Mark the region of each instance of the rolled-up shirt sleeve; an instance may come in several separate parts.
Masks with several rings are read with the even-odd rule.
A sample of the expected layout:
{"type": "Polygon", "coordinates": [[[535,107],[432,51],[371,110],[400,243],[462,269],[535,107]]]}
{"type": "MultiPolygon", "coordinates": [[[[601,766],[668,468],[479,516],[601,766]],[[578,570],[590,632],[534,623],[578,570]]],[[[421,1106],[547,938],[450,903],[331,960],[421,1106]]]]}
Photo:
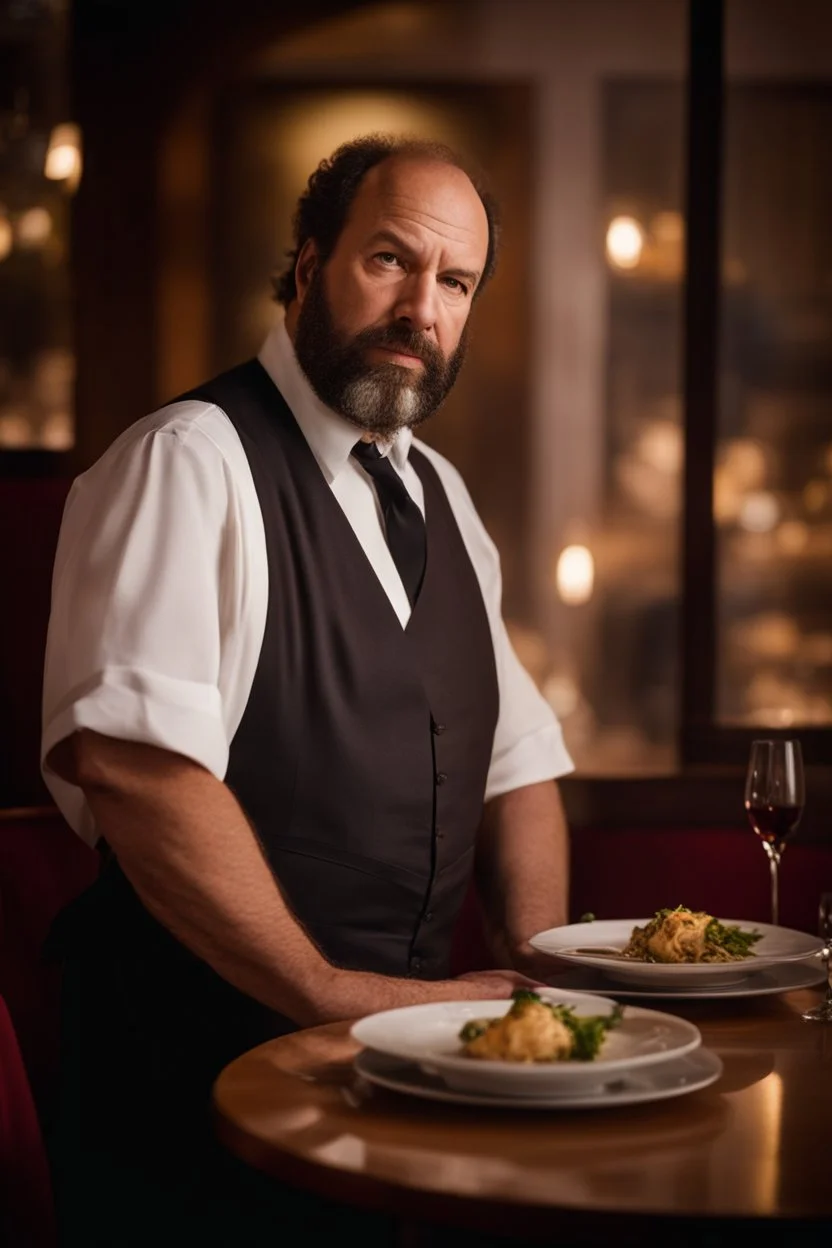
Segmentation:
{"type": "Polygon", "coordinates": [[[42,763],[45,781],[68,813],[81,808],[81,794],[73,795],[49,767],[48,754],[60,741],[80,728],[163,748],[191,758],[221,779],[227,769],[229,742],[220,693],[222,614],[234,587],[220,582],[234,567],[226,547],[229,540],[227,468],[223,459],[197,431],[149,427],[145,435],[118,441],[102,459],[74,483],[65,508],[53,573],[52,601],[44,673],[42,763]]]}

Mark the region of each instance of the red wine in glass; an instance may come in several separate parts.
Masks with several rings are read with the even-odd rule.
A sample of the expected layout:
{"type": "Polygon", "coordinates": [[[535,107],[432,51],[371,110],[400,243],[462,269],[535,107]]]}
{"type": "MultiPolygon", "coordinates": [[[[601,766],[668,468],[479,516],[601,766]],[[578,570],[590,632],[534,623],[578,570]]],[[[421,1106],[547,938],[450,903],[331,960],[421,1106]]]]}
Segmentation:
{"type": "Polygon", "coordinates": [[[803,812],[802,805],[768,805],[745,802],[750,824],[755,832],[765,842],[782,848],[796,830],[803,812]]]}
{"type": "Polygon", "coordinates": [[[804,776],[800,741],[792,739],[755,740],[751,746],[745,783],[745,806],[751,826],[761,840],[769,860],[770,872],[772,925],[779,925],[779,870],[781,857],[789,838],[795,834],[804,806],[804,776]]]}

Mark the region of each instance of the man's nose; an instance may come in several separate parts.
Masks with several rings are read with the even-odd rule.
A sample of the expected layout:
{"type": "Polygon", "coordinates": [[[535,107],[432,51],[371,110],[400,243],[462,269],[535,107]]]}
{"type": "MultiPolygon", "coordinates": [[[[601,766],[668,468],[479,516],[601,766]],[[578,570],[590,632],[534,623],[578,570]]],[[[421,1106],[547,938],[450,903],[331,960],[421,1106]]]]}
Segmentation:
{"type": "Polygon", "coordinates": [[[414,331],[428,332],[434,327],[437,314],[437,301],[438,293],[435,277],[430,273],[409,274],[401,291],[394,310],[397,320],[406,322],[414,331]]]}

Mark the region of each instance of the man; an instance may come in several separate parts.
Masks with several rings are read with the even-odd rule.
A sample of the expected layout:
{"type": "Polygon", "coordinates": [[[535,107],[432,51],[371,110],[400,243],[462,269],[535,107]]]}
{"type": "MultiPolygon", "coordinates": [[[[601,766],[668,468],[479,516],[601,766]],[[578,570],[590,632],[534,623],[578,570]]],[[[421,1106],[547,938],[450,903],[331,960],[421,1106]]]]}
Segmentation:
{"type": "Polygon", "coordinates": [[[102,878],[59,922],[55,940],[65,964],[68,1082],[95,1110],[98,1137],[146,1140],[159,1105],[173,1123],[155,1169],[170,1198],[181,1183],[182,1140],[204,1128],[212,1080],[227,1061],[279,1031],[418,1002],[503,997],[541,973],[528,938],[567,919],[567,832],[554,778],[571,768],[555,719],[511,650],[500,615],[499,560],[453,467],[411,435],[443,402],[463,361],[469,313],[493,269],[496,245],[493,208],[450,151],[435,145],[374,136],[344,145],[314,173],[296,211],[296,251],[276,290],[286,312],[256,359],[131,426],[72,488],[56,559],[44,692],[43,775],[74,829],[107,853],[102,878]],[[499,969],[449,979],[450,937],[473,869],[477,876],[499,969]]]}

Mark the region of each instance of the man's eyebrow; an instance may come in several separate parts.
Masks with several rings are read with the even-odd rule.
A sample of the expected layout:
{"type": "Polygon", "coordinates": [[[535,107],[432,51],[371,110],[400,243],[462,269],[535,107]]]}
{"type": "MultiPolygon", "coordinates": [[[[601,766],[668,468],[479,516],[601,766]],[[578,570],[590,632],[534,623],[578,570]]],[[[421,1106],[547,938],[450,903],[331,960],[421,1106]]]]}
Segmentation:
{"type": "MultiPolygon", "coordinates": [[[[370,247],[385,242],[392,245],[397,249],[408,255],[414,254],[414,249],[408,245],[404,239],[394,231],[387,229],[381,229],[371,236],[369,243],[370,247]]],[[[478,283],[482,274],[478,271],[454,267],[442,271],[447,275],[467,281],[475,288],[478,283]]]]}

